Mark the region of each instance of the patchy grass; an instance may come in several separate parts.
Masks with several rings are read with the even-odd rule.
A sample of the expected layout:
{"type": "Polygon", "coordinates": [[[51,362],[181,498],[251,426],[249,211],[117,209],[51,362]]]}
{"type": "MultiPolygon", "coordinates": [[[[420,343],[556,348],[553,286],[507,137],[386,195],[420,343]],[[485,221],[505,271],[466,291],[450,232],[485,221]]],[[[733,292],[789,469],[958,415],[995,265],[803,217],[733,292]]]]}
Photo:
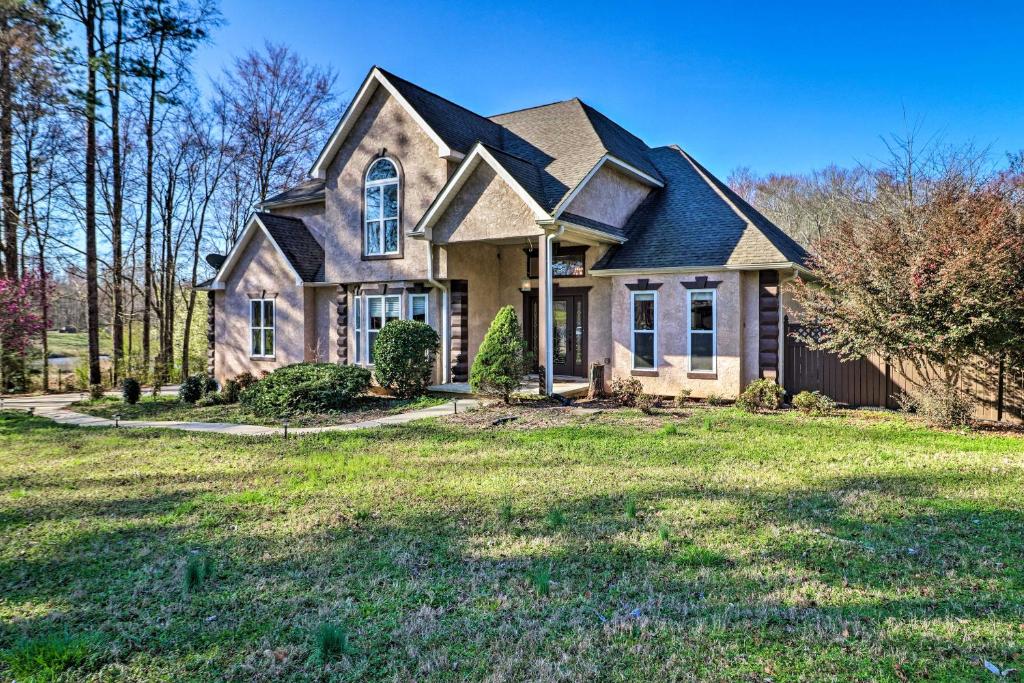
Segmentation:
{"type": "MultiPolygon", "coordinates": [[[[52,330],[47,333],[47,343],[50,357],[78,357],[85,358],[88,353],[88,336],[86,332],[68,333],[60,333],[52,330]]],[[[108,332],[100,330],[100,354],[112,354],[112,338],[108,332]]]]}
{"type": "Polygon", "coordinates": [[[657,434],[665,419],[646,420],[629,411],[574,417],[541,429],[488,428],[446,420],[285,440],[189,433],[64,427],[19,413],[0,413],[0,680],[47,680],[439,680],[992,680],[986,661],[1002,670],[1023,668],[1024,624],[1024,442],[1019,438],[931,431],[896,416],[864,413],[828,418],[697,410],[674,420],[676,434],[657,434]]]}
{"type": "MultiPolygon", "coordinates": [[[[231,404],[200,407],[179,402],[175,396],[145,396],[136,404],[126,404],[118,397],[107,396],[97,400],[87,400],[74,403],[69,408],[77,412],[110,419],[117,413],[125,420],[146,420],[208,422],[280,426],[280,419],[260,417],[247,412],[240,404],[231,404]]],[[[427,396],[414,399],[399,399],[367,395],[349,410],[320,414],[300,414],[289,417],[289,424],[294,427],[323,426],[368,420],[441,404],[449,399],[427,396]]]]}

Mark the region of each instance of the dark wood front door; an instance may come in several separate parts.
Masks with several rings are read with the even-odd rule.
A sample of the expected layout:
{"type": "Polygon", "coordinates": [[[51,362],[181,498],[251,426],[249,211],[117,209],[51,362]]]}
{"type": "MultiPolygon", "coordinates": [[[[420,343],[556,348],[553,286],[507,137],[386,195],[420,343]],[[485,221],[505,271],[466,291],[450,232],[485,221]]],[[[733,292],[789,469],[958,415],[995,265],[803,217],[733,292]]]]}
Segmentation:
{"type": "MultiPolygon", "coordinates": [[[[568,292],[563,288],[553,296],[552,316],[553,320],[552,367],[555,375],[576,376],[581,377],[586,376],[587,366],[587,296],[585,291],[568,292]]],[[[525,313],[524,328],[528,347],[533,355],[535,367],[542,364],[543,359],[538,357],[538,348],[539,332],[542,326],[539,320],[538,292],[529,292],[524,294],[525,313]]]]}

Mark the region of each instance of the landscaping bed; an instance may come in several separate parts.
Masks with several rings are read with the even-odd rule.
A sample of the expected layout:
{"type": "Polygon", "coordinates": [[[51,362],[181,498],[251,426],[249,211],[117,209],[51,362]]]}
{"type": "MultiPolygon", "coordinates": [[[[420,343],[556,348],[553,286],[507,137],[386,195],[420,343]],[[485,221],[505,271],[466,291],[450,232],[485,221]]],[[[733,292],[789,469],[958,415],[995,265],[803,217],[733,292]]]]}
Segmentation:
{"type": "Polygon", "coordinates": [[[790,411],[768,415],[695,407],[673,417],[623,410],[577,415],[555,408],[560,423],[541,428],[480,425],[465,415],[370,431],[319,434],[283,440],[182,432],[75,428],[15,412],[0,413],[0,679],[28,680],[52,670],[60,680],[719,680],[996,680],[994,673],[1024,667],[1024,498],[1024,448],[1019,438],[931,430],[893,414],[859,412],[818,419],[790,411]]]}
{"type": "MultiPolygon", "coordinates": [[[[181,402],[174,396],[145,396],[137,404],[129,404],[116,397],[106,397],[96,400],[81,401],[71,404],[70,409],[85,414],[111,419],[118,413],[123,420],[207,422],[276,426],[281,425],[281,419],[258,416],[246,411],[245,407],[238,403],[207,406],[198,406],[181,402]]],[[[426,396],[415,399],[399,399],[391,397],[370,395],[362,397],[348,409],[322,413],[300,413],[288,417],[291,427],[329,426],[370,420],[433,406],[445,402],[442,398],[426,396]]]]}

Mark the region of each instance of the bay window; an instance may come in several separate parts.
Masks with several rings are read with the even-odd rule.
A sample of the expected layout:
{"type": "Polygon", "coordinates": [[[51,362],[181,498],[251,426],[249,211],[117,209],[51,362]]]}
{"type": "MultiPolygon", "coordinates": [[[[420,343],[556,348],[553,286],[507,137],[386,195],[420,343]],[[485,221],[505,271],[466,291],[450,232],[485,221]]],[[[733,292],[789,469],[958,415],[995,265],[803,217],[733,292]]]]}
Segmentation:
{"type": "Polygon", "coordinates": [[[689,372],[716,373],[716,290],[687,290],[687,326],[689,357],[689,372]]]}

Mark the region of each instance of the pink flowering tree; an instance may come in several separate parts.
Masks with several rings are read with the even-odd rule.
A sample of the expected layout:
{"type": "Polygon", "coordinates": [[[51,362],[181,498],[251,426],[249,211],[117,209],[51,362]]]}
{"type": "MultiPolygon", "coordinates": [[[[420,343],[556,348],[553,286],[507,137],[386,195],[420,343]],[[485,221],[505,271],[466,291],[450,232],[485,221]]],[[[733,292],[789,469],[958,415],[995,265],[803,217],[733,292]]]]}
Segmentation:
{"type": "Polygon", "coordinates": [[[33,340],[43,331],[44,323],[39,308],[40,281],[37,275],[30,273],[19,279],[9,278],[0,278],[0,388],[7,390],[11,388],[17,377],[24,377],[27,354],[31,347],[33,340]]]}

